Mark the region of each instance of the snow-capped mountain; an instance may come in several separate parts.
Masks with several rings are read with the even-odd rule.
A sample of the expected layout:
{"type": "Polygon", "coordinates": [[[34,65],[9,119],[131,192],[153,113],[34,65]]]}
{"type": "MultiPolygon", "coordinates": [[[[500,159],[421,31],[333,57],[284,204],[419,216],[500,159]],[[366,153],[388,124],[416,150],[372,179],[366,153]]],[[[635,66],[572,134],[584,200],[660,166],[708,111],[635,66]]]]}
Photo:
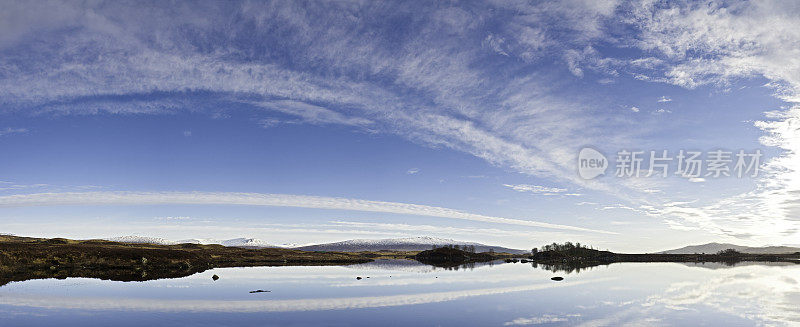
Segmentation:
{"type": "Polygon", "coordinates": [[[183,239],[185,240],[181,240],[177,241],[177,243],[182,244],[187,244],[185,243],[194,244],[204,244],[202,245],[209,244],[219,244],[222,242],[221,241],[214,239],[183,239]]]}
{"type": "Polygon", "coordinates": [[[173,245],[178,243],[172,241],[161,238],[156,237],[136,236],[128,235],[130,236],[125,236],[109,238],[105,239],[106,240],[115,242],[126,243],[152,244],[163,245],[173,245]]]}
{"type": "Polygon", "coordinates": [[[417,251],[428,250],[434,247],[439,247],[449,245],[470,245],[475,247],[476,252],[486,252],[492,250],[496,252],[506,252],[518,254],[526,253],[529,251],[488,245],[473,242],[455,241],[457,240],[429,237],[411,237],[409,238],[377,239],[357,239],[338,242],[312,245],[298,247],[294,249],[310,251],[338,251],[343,252],[376,251],[386,250],[395,251],[417,251]]]}
{"type": "Polygon", "coordinates": [[[681,248],[661,252],[659,253],[672,254],[699,254],[703,253],[708,254],[713,254],[728,249],[733,249],[741,253],[760,254],[783,254],[800,252],[800,248],[781,246],[755,247],[742,246],[725,243],[707,243],[707,244],[688,246],[681,248]]]}
{"type": "Polygon", "coordinates": [[[505,252],[517,254],[523,254],[529,251],[496,246],[492,246],[474,242],[468,242],[442,238],[426,237],[418,237],[383,239],[356,239],[332,243],[304,245],[299,245],[292,243],[276,245],[268,243],[262,240],[253,238],[237,238],[225,240],[195,238],[173,241],[156,237],[134,236],[124,236],[105,239],[106,240],[125,243],[141,243],[165,245],[170,245],[187,243],[196,244],[218,244],[228,247],[257,248],[285,248],[310,251],[333,251],[348,252],[388,250],[395,251],[420,251],[448,245],[467,245],[474,246],[476,252],[486,252],[492,250],[496,252],[505,252]]]}
{"type": "Polygon", "coordinates": [[[210,239],[186,239],[178,241],[177,243],[181,243],[201,244],[205,245],[210,244],[217,244],[229,247],[261,248],[286,247],[284,246],[274,245],[266,242],[262,240],[253,238],[235,238],[233,239],[224,240],[210,239]]]}
{"type": "Polygon", "coordinates": [[[250,238],[236,238],[234,239],[226,240],[219,243],[220,244],[227,247],[235,247],[256,248],[260,248],[277,247],[277,246],[270,244],[258,239],[250,238]]]}
{"type": "Polygon", "coordinates": [[[176,241],[178,242],[156,237],[134,236],[123,236],[105,239],[111,241],[125,243],[141,243],[165,245],[171,245],[188,243],[195,244],[201,244],[205,245],[210,244],[218,244],[229,247],[259,248],[280,247],[285,247],[270,244],[262,240],[251,238],[238,238],[226,240],[206,239],[187,239],[176,241]]]}

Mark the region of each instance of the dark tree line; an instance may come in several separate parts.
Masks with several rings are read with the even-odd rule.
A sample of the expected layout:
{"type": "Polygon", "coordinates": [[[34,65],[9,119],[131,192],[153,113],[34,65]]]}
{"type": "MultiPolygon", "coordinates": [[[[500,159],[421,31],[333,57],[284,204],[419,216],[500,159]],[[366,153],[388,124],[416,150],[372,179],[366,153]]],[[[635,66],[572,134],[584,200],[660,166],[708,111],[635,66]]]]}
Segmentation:
{"type": "Polygon", "coordinates": [[[731,248],[723,250],[717,252],[716,254],[722,256],[736,256],[742,254],[741,252],[734,250],[736,249],[729,249],[731,248]]]}
{"type": "Polygon", "coordinates": [[[535,254],[541,251],[543,252],[546,251],[563,252],[572,250],[577,249],[594,249],[586,246],[578,242],[574,243],[570,242],[566,242],[562,244],[556,243],[554,243],[542,246],[541,249],[537,248],[532,248],[531,253],[535,254]]]}
{"type": "Polygon", "coordinates": [[[440,246],[434,245],[433,244],[432,249],[440,248],[441,247],[459,250],[467,252],[473,253],[477,252],[474,245],[466,245],[450,244],[448,245],[440,246]]]}

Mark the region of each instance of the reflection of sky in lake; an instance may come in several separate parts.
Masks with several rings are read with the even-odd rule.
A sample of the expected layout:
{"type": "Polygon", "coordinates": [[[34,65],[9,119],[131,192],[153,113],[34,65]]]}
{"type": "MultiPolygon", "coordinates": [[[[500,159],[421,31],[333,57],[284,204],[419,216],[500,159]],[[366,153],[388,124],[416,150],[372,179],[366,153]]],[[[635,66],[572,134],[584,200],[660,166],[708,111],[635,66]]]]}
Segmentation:
{"type": "Polygon", "coordinates": [[[550,281],[554,273],[525,264],[502,264],[455,271],[407,264],[399,265],[379,263],[344,267],[273,267],[216,269],[184,278],[129,283],[77,278],[62,280],[34,280],[9,284],[0,288],[0,316],[4,317],[2,325],[64,326],[105,325],[125,326],[190,324],[196,326],[239,325],[475,325],[576,325],[599,326],[640,325],[787,325],[800,323],[800,265],[695,266],[674,263],[618,264],[597,267],[577,273],[566,274],[563,282],[550,281]],[[272,292],[251,294],[256,288],[272,292]],[[212,282],[213,273],[222,278],[212,282]]]}

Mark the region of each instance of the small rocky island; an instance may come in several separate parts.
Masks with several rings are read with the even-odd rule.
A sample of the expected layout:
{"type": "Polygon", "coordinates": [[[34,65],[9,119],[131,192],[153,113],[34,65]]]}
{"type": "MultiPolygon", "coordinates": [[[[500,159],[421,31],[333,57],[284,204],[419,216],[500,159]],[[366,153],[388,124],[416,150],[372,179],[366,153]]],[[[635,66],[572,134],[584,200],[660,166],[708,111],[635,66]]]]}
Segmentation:
{"type": "Polygon", "coordinates": [[[413,259],[423,263],[432,264],[462,264],[476,262],[481,262],[490,261],[503,258],[509,256],[509,254],[504,254],[500,255],[488,252],[478,253],[463,250],[453,247],[442,247],[430,250],[422,251],[413,256],[413,259]]]}

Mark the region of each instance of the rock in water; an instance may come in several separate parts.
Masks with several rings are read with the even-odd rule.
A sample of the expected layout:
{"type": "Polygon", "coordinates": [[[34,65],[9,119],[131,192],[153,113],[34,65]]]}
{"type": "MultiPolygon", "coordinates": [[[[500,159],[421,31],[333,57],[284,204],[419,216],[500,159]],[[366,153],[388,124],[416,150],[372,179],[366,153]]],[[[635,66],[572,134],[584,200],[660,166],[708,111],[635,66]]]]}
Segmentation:
{"type": "Polygon", "coordinates": [[[212,277],[212,280],[216,281],[217,280],[220,278],[218,275],[214,274],[212,277]]]}
{"type": "Polygon", "coordinates": [[[249,293],[257,293],[272,292],[268,290],[264,290],[258,289],[260,290],[250,291],[249,293]]]}
{"type": "Polygon", "coordinates": [[[561,281],[565,278],[561,277],[558,277],[559,276],[555,277],[552,277],[551,280],[557,281],[561,281]]]}
{"type": "Polygon", "coordinates": [[[361,277],[356,277],[357,280],[361,280],[363,278],[361,277]]]}

